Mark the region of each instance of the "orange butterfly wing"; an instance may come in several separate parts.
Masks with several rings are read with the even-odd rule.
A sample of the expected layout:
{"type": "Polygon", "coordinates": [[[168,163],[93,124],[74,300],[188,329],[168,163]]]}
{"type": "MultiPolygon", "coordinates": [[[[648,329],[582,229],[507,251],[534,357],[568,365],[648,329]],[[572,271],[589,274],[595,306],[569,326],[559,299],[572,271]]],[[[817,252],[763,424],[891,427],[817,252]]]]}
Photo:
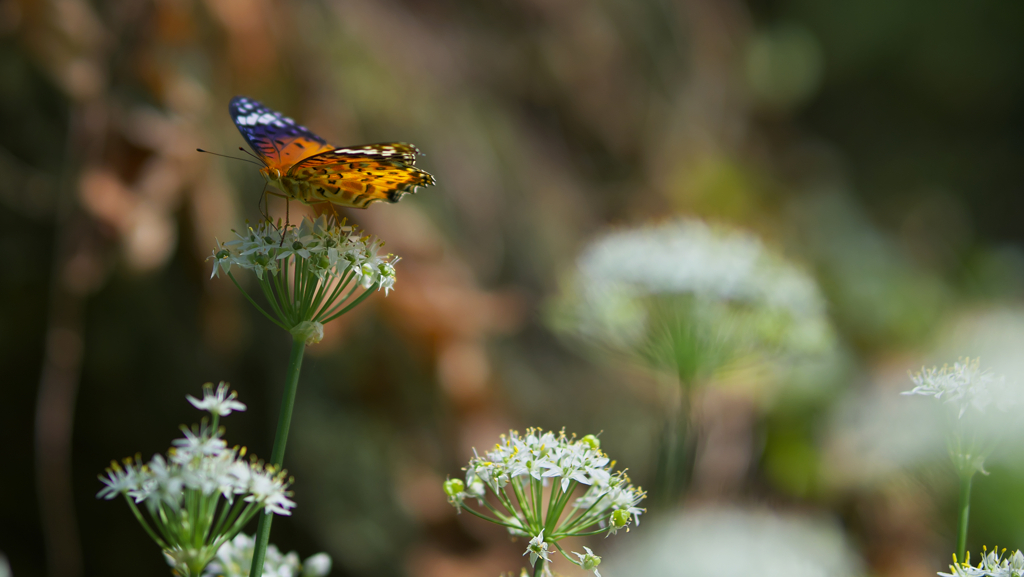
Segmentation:
{"type": "Polygon", "coordinates": [[[405,193],[416,193],[417,187],[435,185],[434,177],[414,165],[419,151],[414,145],[402,143],[385,143],[333,149],[302,160],[289,169],[286,177],[309,184],[309,197],[313,202],[324,201],[357,208],[365,208],[372,202],[379,201],[398,202],[405,193]]]}
{"type": "Polygon", "coordinates": [[[268,167],[281,169],[283,173],[287,168],[304,159],[335,148],[317,135],[288,117],[267,107],[256,100],[236,95],[229,104],[229,112],[236,126],[248,144],[268,167]]]}

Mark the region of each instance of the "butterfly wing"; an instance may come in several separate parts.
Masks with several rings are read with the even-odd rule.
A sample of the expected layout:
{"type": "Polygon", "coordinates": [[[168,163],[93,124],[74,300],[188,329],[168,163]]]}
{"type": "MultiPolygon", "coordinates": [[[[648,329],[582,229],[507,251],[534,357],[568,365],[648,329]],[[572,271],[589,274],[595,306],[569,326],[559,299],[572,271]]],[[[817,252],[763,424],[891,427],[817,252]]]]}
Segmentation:
{"type": "Polygon", "coordinates": [[[236,126],[252,149],[268,166],[284,170],[302,159],[327,151],[334,150],[326,141],[286,116],[269,108],[255,100],[237,95],[230,102],[229,111],[236,126]]]}
{"type": "Polygon", "coordinates": [[[394,203],[399,201],[404,194],[416,192],[417,187],[435,185],[434,176],[415,166],[418,150],[414,145],[403,143],[383,143],[334,149],[305,159],[295,164],[288,172],[288,178],[309,183],[309,196],[311,202],[325,201],[357,208],[366,208],[370,203],[383,200],[394,203]]]}

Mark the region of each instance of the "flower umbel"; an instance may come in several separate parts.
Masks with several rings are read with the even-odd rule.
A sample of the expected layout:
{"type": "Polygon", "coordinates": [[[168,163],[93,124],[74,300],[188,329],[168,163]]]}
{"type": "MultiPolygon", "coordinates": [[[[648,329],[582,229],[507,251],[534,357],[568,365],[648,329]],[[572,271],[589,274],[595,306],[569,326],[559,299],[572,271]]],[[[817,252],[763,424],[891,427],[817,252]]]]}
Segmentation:
{"type": "Polygon", "coordinates": [[[937,572],[940,577],[1022,577],[1024,573],[1024,554],[1019,550],[1007,556],[1007,549],[1000,550],[996,547],[989,551],[984,546],[981,561],[975,566],[971,566],[969,552],[962,562],[958,562],[955,554],[953,558],[953,563],[950,567],[950,573],[937,572]]]}
{"type": "Polygon", "coordinates": [[[818,352],[832,341],[832,331],[826,313],[826,302],[813,278],[749,233],[707,224],[697,219],[681,219],[660,224],[613,232],[595,240],[581,254],[552,312],[555,328],[606,349],[632,354],[657,365],[678,366],[683,347],[694,348],[691,373],[711,372],[735,353],[753,348],[765,352],[818,352]]]}
{"type": "MultiPolygon", "coordinates": [[[[301,562],[297,553],[293,551],[283,555],[275,545],[269,545],[262,574],[267,577],[322,577],[329,574],[332,564],[331,558],[325,553],[318,553],[301,562]]],[[[201,577],[248,577],[254,549],[254,538],[240,532],[230,541],[221,546],[214,559],[207,567],[201,577]]]]}
{"type": "Polygon", "coordinates": [[[354,227],[321,216],[315,220],[304,218],[298,227],[288,227],[283,233],[280,227],[267,222],[237,233],[234,240],[218,244],[210,258],[214,261],[211,278],[224,273],[237,285],[231,269],[235,266],[254,272],[265,298],[269,301],[270,311],[263,309],[246,293],[251,303],[271,321],[288,331],[304,325],[302,337],[311,343],[317,342],[316,331],[309,332],[309,323],[324,324],[349,311],[376,290],[384,289],[385,295],[395,286],[395,265],[400,259],[391,255],[377,255],[384,242],[379,239],[361,235],[354,227]]]}
{"type": "Polygon", "coordinates": [[[937,367],[925,368],[910,377],[915,386],[912,390],[903,392],[902,395],[918,395],[931,396],[954,406],[958,411],[958,418],[962,418],[968,409],[972,408],[979,412],[984,412],[993,399],[993,388],[1003,384],[1003,377],[995,375],[990,371],[980,369],[980,359],[967,359],[958,360],[952,367],[945,365],[940,369],[937,367]]]}
{"type": "Polygon", "coordinates": [[[220,548],[231,539],[261,510],[287,516],[296,505],[290,498],[289,483],[286,472],[251,458],[247,462],[244,448],[229,448],[222,437],[223,429],[216,426],[217,419],[234,411],[244,411],[246,406],[236,400],[237,393],[227,393],[229,386],[221,382],[215,394],[211,383],[204,387],[204,400],[187,397],[193,405],[214,415],[212,426],[204,418],[201,424],[182,428],[184,437],[173,441],[167,456],[156,455],[147,463],[143,463],[140,456],[112,463],[105,476],[98,477],[105,484],[96,497],[110,500],[122,494],[141,525],[159,546],[176,574],[182,577],[198,577],[220,548]],[[140,511],[139,504],[144,504],[150,521],[140,511]]]}
{"type": "Polygon", "coordinates": [[[600,558],[586,547],[587,554],[574,553],[579,559],[571,559],[558,542],[569,536],[584,536],[604,533],[611,534],[632,524],[638,525],[640,515],[646,511],[638,506],[646,495],[641,489],[633,486],[624,471],[613,472],[610,458],[600,450],[600,440],[594,435],[578,438],[530,428],[524,436],[513,430],[482,457],[475,452],[466,469],[465,481],[451,478],[445,482],[444,489],[450,503],[458,509],[506,527],[511,535],[531,538],[524,554],[529,554],[533,565],[550,563],[548,555],[550,545],[571,562],[596,574],[600,558]],[[481,510],[468,505],[467,498],[475,499],[481,510]],[[487,499],[488,489],[494,498],[487,499]]]}
{"type": "Polygon", "coordinates": [[[998,439],[989,433],[993,426],[983,427],[975,418],[972,422],[971,416],[981,417],[985,415],[988,408],[993,404],[1004,411],[1015,402],[1005,387],[1005,377],[980,368],[980,359],[959,359],[953,366],[925,368],[910,376],[915,388],[900,394],[930,396],[942,401],[951,407],[956,416],[951,422],[948,430],[950,455],[960,475],[972,475],[978,471],[987,474],[984,469],[984,461],[995,448],[998,439]]]}
{"type": "MultiPolygon", "coordinates": [[[[910,377],[916,387],[901,394],[931,396],[952,407],[949,426],[946,431],[949,455],[959,476],[960,492],[957,537],[957,555],[965,559],[970,506],[972,479],[976,471],[988,475],[984,467],[985,461],[997,446],[999,439],[999,426],[992,426],[992,416],[985,414],[988,407],[995,402],[1000,410],[1005,410],[1015,402],[1004,387],[1005,379],[980,368],[980,359],[959,359],[952,367],[946,365],[941,368],[923,369],[910,377]]],[[[972,570],[969,564],[959,568],[969,576],[972,570]]]]}

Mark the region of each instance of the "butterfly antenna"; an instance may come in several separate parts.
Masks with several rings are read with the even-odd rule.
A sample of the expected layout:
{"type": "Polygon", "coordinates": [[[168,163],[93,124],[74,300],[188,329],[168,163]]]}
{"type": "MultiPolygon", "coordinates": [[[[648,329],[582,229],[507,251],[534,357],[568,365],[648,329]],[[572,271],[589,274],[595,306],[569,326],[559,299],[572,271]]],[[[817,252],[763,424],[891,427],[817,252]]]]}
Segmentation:
{"type": "Polygon", "coordinates": [[[261,165],[266,166],[268,166],[267,165],[263,159],[255,155],[242,147],[239,147],[239,150],[248,155],[256,159],[261,165]]]}
{"type": "MultiPolygon", "coordinates": [[[[238,160],[255,164],[258,164],[250,160],[244,158],[240,158],[222,154],[212,152],[197,148],[197,152],[211,154],[217,156],[238,160]]],[[[257,165],[266,166],[262,162],[257,165]]]]}

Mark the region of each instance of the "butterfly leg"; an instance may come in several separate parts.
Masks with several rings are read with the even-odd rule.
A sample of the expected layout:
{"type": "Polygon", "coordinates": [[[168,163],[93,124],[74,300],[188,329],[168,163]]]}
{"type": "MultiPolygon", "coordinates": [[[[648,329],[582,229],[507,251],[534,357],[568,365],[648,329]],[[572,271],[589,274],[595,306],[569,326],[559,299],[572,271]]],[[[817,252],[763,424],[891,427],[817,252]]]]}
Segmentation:
{"type": "Polygon", "coordinates": [[[260,196],[260,200],[258,204],[258,209],[261,215],[266,222],[271,223],[272,221],[269,214],[269,202],[267,198],[268,191],[266,185],[264,185],[264,189],[260,196]]]}
{"type": "Polygon", "coordinates": [[[289,226],[290,220],[290,215],[289,211],[290,203],[290,197],[286,197],[286,218],[285,225],[282,230],[282,234],[281,239],[279,246],[283,246],[284,241],[286,232],[289,226]]]}

